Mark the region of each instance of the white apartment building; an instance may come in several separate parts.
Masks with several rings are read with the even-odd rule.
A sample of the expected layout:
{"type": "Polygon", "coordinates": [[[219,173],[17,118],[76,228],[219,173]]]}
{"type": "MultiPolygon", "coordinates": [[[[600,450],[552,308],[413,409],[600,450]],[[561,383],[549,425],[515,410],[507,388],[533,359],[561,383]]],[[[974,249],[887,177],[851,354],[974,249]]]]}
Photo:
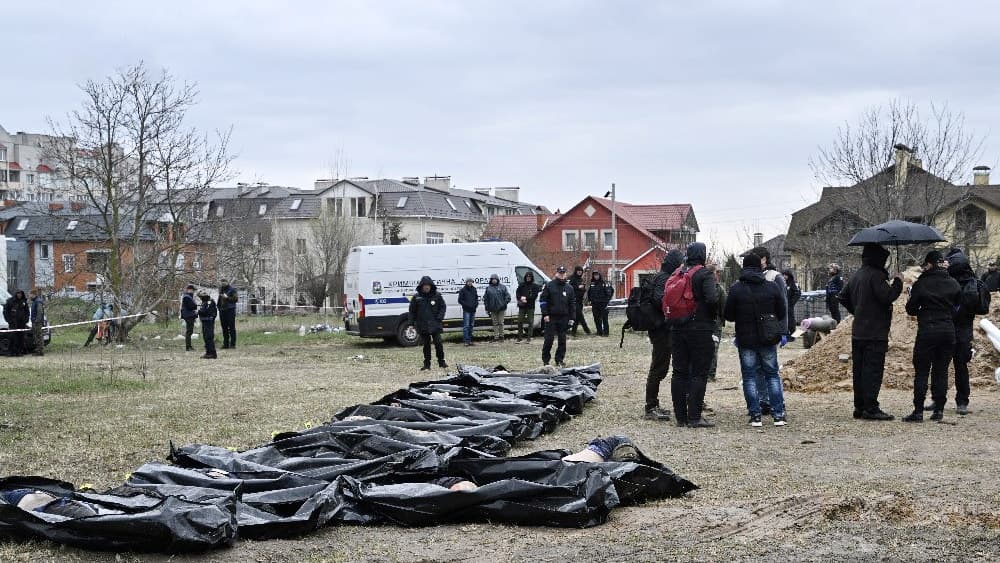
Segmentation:
{"type": "Polygon", "coordinates": [[[48,135],[22,132],[10,133],[0,125],[0,200],[37,201],[51,201],[55,199],[68,199],[64,197],[57,197],[59,184],[54,164],[46,161],[45,155],[46,147],[57,138],[48,135]]]}

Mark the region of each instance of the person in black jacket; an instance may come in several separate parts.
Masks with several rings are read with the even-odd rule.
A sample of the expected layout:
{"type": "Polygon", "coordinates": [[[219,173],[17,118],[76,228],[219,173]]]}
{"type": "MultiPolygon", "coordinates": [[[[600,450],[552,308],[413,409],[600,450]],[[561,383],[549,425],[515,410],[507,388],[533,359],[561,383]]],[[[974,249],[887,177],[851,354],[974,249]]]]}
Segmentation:
{"type": "Polygon", "coordinates": [[[587,288],[587,284],[584,278],[584,268],[578,265],[574,269],[574,274],[569,278],[569,282],[575,293],[575,308],[574,319],[572,329],[572,336],[576,337],[578,328],[582,326],[583,330],[588,335],[592,333],[587,323],[583,312],[587,288]]]}
{"type": "MultiPolygon", "coordinates": [[[[960,415],[969,415],[970,381],[968,365],[972,358],[973,325],[976,315],[974,310],[970,308],[963,302],[954,313],[955,335],[955,346],[952,358],[954,367],[956,395],[956,412],[960,415]]],[[[959,248],[952,248],[947,257],[949,273],[958,283],[963,289],[967,283],[975,283],[975,275],[965,254],[959,248]]],[[[925,405],[925,410],[933,410],[934,404],[925,405]]]]}
{"type": "Polygon", "coordinates": [[[211,297],[207,290],[202,290],[197,293],[202,303],[198,310],[198,317],[201,324],[202,336],[205,348],[205,353],[201,358],[208,359],[217,359],[217,355],[214,338],[215,330],[215,321],[218,314],[218,307],[211,297]]]}
{"type": "Polygon", "coordinates": [[[421,339],[423,350],[423,364],[421,371],[430,370],[431,352],[431,340],[433,342],[439,367],[447,368],[441,336],[443,329],[443,321],[446,315],[447,306],[430,276],[423,276],[418,285],[417,290],[410,302],[408,318],[409,322],[414,325],[421,339]]]}
{"type": "Polygon", "coordinates": [[[198,317],[198,307],[194,299],[195,289],[195,285],[187,285],[182,298],[180,315],[185,324],[185,341],[186,351],[192,351],[193,349],[191,341],[195,322],[198,317]]]}
{"type": "Polygon", "coordinates": [[[473,346],[474,344],[472,339],[475,321],[475,315],[479,302],[478,292],[473,278],[469,277],[466,280],[458,295],[458,302],[463,311],[463,343],[467,346],[473,346]]]}
{"type": "Polygon", "coordinates": [[[676,249],[671,249],[663,259],[660,270],[650,282],[652,289],[651,302],[657,314],[657,321],[647,333],[651,344],[651,360],[645,386],[645,397],[644,418],[652,420],[671,420],[671,415],[669,409],[661,409],[658,398],[660,382],[666,377],[670,367],[672,346],[672,329],[664,321],[660,304],[662,300],[666,280],[682,265],[684,257],[683,253],[676,249]]]}
{"type": "Polygon", "coordinates": [[[609,336],[608,315],[608,304],[613,296],[614,290],[612,286],[604,280],[600,272],[596,271],[592,272],[590,284],[587,291],[587,298],[590,302],[592,307],[592,313],[594,320],[596,336],[609,336]]]}
{"type": "Polygon", "coordinates": [[[14,294],[5,303],[3,307],[3,317],[8,324],[8,328],[16,332],[9,333],[9,355],[14,356],[22,356],[25,352],[25,341],[27,324],[30,317],[30,309],[27,298],[23,290],[16,290],[14,294]]]}
{"type": "Polygon", "coordinates": [[[772,315],[777,319],[784,319],[786,299],[776,284],[767,281],[764,276],[759,257],[751,253],[744,257],[742,273],[739,279],[730,289],[725,304],[724,319],[735,323],[736,344],[738,351],[742,376],[743,390],[749,413],[751,427],[761,427],[761,403],[756,378],[761,370],[764,374],[771,412],[775,426],[784,426],[787,421],[783,397],[782,383],[778,369],[777,346],[775,342],[766,342],[761,339],[760,320],[764,315],[772,315]]]}
{"type": "Polygon", "coordinates": [[[840,304],[838,297],[844,289],[844,283],[841,274],[840,266],[836,264],[828,264],[828,272],[830,277],[826,286],[826,304],[831,317],[839,323],[841,321],[840,304]]]}
{"type": "Polygon", "coordinates": [[[893,416],[881,410],[878,399],[883,379],[885,359],[888,348],[888,336],[892,318],[892,305],[902,292],[902,276],[896,273],[891,285],[887,284],[889,274],[884,268],[890,252],[878,244],[866,244],[862,252],[862,267],[855,273],[836,299],[854,316],[852,328],[852,348],[851,352],[854,396],[854,419],[893,420],[893,416]]]}
{"type": "Polygon", "coordinates": [[[795,341],[791,334],[795,332],[797,325],[794,312],[794,308],[801,297],[801,290],[797,284],[793,273],[790,269],[786,269],[781,272],[785,282],[787,301],[787,314],[789,341],[795,341]]]}
{"type": "Polygon", "coordinates": [[[673,371],[671,382],[671,392],[675,415],[678,425],[696,428],[713,427],[714,423],[705,420],[702,415],[709,368],[714,347],[712,336],[719,304],[714,273],[704,267],[707,259],[707,250],[703,243],[695,242],[688,245],[685,266],[682,272],[701,266],[691,277],[691,286],[696,307],[693,317],[674,327],[672,339],[673,371]]]}
{"type": "Polygon", "coordinates": [[[236,329],[236,311],[238,299],[238,291],[226,280],[222,280],[219,290],[217,307],[219,310],[220,323],[223,335],[223,349],[235,348],[237,336],[236,329]]]}
{"type": "Polygon", "coordinates": [[[1000,291],[1000,273],[995,262],[990,262],[988,265],[988,270],[983,274],[981,279],[987,287],[990,292],[996,292],[1000,291]]]}
{"type": "Polygon", "coordinates": [[[934,404],[931,420],[942,420],[948,385],[948,369],[956,344],[954,314],[960,303],[961,289],[957,281],[948,274],[946,261],[939,251],[934,250],[927,253],[924,263],[925,270],[911,288],[906,310],[909,315],[917,317],[918,327],[913,353],[913,362],[915,371],[913,403],[915,407],[914,412],[903,419],[908,422],[921,422],[923,418],[924,401],[926,397],[929,375],[931,379],[931,394],[934,404]]]}
{"type": "Polygon", "coordinates": [[[553,279],[544,286],[539,297],[540,308],[545,324],[542,352],[542,360],[544,365],[549,365],[553,340],[557,339],[558,343],[555,353],[555,364],[562,367],[566,352],[566,336],[569,322],[576,309],[576,299],[574,287],[566,281],[566,267],[559,266],[553,279]]]}
{"type": "Polygon", "coordinates": [[[531,343],[531,338],[534,328],[533,326],[535,306],[540,289],[539,285],[535,283],[534,275],[530,270],[524,274],[523,280],[516,289],[515,295],[517,300],[518,313],[517,328],[517,337],[516,342],[521,343],[523,338],[527,343],[531,343]]]}

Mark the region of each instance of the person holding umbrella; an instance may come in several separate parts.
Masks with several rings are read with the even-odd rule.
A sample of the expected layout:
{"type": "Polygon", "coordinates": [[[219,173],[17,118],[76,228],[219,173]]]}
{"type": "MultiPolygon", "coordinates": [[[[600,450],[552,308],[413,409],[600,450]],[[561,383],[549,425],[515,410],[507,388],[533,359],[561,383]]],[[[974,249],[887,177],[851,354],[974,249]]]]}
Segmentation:
{"type": "Polygon", "coordinates": [[[896,273],[890,286],[887,282],[890,276],[884,268],[890,252],[878,244],[869,243],[864,245],[862,253],[862,266],[851,278],[837,298],[854,317],[852,329],[852,348],[851,352],[854,398],[854,419],[881,421],[894,420],[893,416],[881,410],[878,399],[883,379],[885,359],[888,348],[888,336],[892,318],[892,305],[902,292],[902,276],[896,273]]]}

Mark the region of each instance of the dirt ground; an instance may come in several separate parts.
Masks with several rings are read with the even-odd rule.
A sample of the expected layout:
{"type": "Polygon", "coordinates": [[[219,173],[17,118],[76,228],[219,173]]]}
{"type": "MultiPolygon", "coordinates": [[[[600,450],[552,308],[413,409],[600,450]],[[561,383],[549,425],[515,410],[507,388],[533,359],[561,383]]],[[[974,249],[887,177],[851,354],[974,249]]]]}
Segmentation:
{"type": "MultiPolygon", "coordinates": [[[[296,540],[240,541],[231,549],[190,556],[91,553],[41,542],[0,542],[0,561],[76,560],[227,561],[404,561],[757,560],[761,559],[863,561],[995,561],[1000,559],[1000,396],[996,386],[973,389],[971,416],[957,417],[950,403],[944,423],[867,422],[851,420],[851,391],[786,395],[790,426],[753,430],[747,425],[734,348],[724,343],[720,356],[719,381],[710,385],[708,396],[718,427],[706,430],[684,429],[640,418],[649,347],[642,335],[628,335],[622,351],[616,338],[581,337],[570,341],[569,363],[603,362],[606,379],[585,413],[536,441],[519,445],[515,453],[555,447],[577,448],[593,436],[620,433],[630,434],[648,455],[702,486],[686,498],[615,510],[606,525],[588,529],[529,528],[478,523],[408,529],[393,526],[328,528],[296,540]]],[[[244,324],[249,344],[213,363],[199,360],[168,334],[124,349],[80,349],[69,334],[43,358],[5,359],[0,363],[0,474],[38,474],[102,488],[117,484],[143,462],[164,458],[169,440],[245,448],[267,441],[272,432],[303,427],[326,420],[343,406],[374,400],[389,391],[428,377],[419,371],[419,351],[337,335],[294,335],[298,322],[269,336],[244,324]]],[[[538,367],[540,338],[529,345],[509,343],[465,348],[452,339],[446,346],[449,362],[524,368],[538,367]]],[[[884,390],[883,408],[900,417],[912,408],[909,391],[884,390]]],[[[793,346],[780,353],[783,362],[803,352],[793,346]]],[[[669,406],[669,384],[661,389],[661,401],[669,406]]]]}

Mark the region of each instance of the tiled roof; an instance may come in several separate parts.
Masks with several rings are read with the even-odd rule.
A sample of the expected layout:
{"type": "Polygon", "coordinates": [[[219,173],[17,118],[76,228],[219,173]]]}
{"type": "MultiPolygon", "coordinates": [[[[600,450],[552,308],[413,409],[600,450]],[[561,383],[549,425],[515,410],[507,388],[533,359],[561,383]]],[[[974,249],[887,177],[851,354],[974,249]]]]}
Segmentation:
{"type": "Polygon", "coordinates": [[[22,169],[18,162],[14,161],[8,161],[7,166],[8,170],[20,170],[22,169]]]}
{"type": "Polygon", "coordinates": [[[422,190],[407,192],[387,192],[380,195],[378,201],[380,213],[393,217],[430,217],[477,222],[485,222],[485,218],[478,207],[466,198],[459,196],[433,191],[422,190]],[[405,201],[400,207],[400,202],[404,197],[405,201]]]}
{"type": "MultiPolygon", "coordinates": [[[[491,218],[487,224],[482,236],[483,240],[491,239],[504,240],[519,243],[528,240],[538,232],[538,215],[499,215],[491,218]]],[[[546,215],[545,222],[547,223],[551,220],[551,216],[546,215]]]]}

